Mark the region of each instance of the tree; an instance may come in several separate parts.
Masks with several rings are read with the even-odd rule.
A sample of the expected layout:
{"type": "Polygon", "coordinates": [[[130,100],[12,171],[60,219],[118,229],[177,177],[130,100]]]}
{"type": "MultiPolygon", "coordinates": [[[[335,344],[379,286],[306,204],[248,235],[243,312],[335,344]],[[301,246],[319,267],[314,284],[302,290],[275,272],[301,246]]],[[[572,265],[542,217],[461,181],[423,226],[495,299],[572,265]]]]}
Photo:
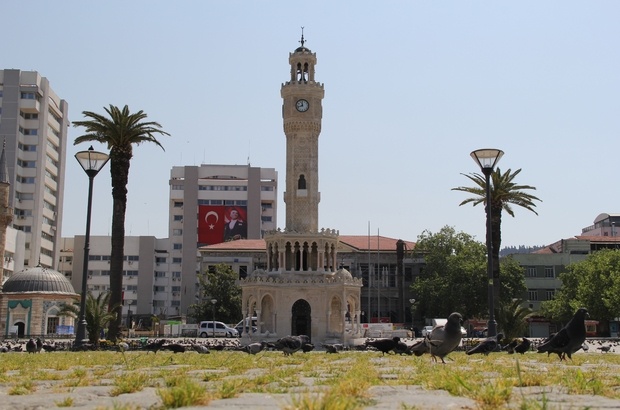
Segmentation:
{"type": "Polygon", "coordinates": [[[562,323],[566,323],[578,308],[583,307],[587,308],[591,318],[600,321],[600,332],[607,333],[609,321],[616,317],[620,316],[620,250],[612,249],[603,249],[590,254],[585,260],[568,265],[566,271],[559,275],[562,285],[552,300],[543,302],[541,306],[541,313],[550,319],[562,323]]]}
{"type": "MultiPolygon", "coordinates": [[[[423,317],[430,318],[436,317],[445,318],[452,312],[457,311],[467,318],[488,316],[488,284],[486,269],[486,245],[474,240],[472,236],[462,232],[456,233],[454,228],[445,226],[436,235],[426,230],[419,236],[414,249],[415,257],[423,257],[425,264],[419,276],[411,286],[412,293],[416,300],[416,309],[423,317]]],[[[502,278],[503,294],[510,298],[521,297],[525,291],[523,271],[510,257],[502,268],[502,278]]]]}
{"type": "MultiPolygon", "coordinates": [[[[514,218],[514,214],[511,205],[516,205],[526,209],[538,215],[534,209],[536,205],[533,201],[542,201],[538,198],[524,190],[536,190],[535,187],[527,185],[519,185],[514,182],[515,177],[521,172],[521,168],[512,173],[510,168],[504,173],[498,168],[491,173],[490,201],[491,217],[491,225],[492,233],[491,237],[493,268],[494,290],[494,296],[497,301],[500,297],[500,287],[501,289],[499,266],[500,268],[499,255],[501,247],[501,225],[502,211],[504,211],[514,218]]],[[[486,179],[484,175],[477,173],[471,174],[462,174],[473,182],[476,185],[472,187],[461,187],[453,188],[451,190],[462,191],[476,196],[462,201],[459,206],[471,203],[475,206],[482,203],[486,204],[486,179]]],[[[486,205],[485,212],[488,212],[486,205]]]]}
{"type": "Polygon", "coordinates": [[[198,275],[200,291],[200,299],[197,303],[190,305],[191,312],[190,316],[198,322],[208,320],[214,320],[213,315],[215,312],[215,320],[221,321],[227,323],[235,323],[242,318],[241,305],[241,288],[237,283],[237,275],[227,264],[218,264],[213,271],[209,271],[198,275]],[[213,305],[210,299],[216,299],[217,303],[213,305]]]}
{"type": "Polygon", "coordinates": [[[532,314],[532,310],[528,307],[523,306],[524,299],[513,299],[512,303],[504,303],[499,305],[497,319],[498,327],[504,335],[506,340],[510,340],[525,335],[527,327],[527,318],[532,314]]]}
{"type": "MultiPolygon", "coordinates": [[[[91,291],[87,293],[85,316],[86,322],[86,329],[88,334],[89,342],[96,346],[99,344],[100,333],[108,324],[116,319],[116,314],[113,310],[109,310],[109,306],[110,292],[100,293],[95,299],[91,291]]],[[[63,316],[68,316],[77,319],[80,313],[80,307],[78,301],[74,304],[65,304],[61,306],[58,315],[63,316]]]]}
{"type": "Polygon", "coordinates": [[[121,319],[123,267],[124,256],[125,219],[127,199],[127,187],[131,160],[133,156],[133,145],[138,145],[144,142],[152,142],[164,149],[155,135],[170,135],[161,130],[161,125],[156,122],[143,122],[148,115],[141,110],[131,114],[127,105],[122,110],[113,105],[104,108],[109,117],[88,111],[81,113],[90,120],[73,122],[73,126],[86,128],[86,133],[75,139],[74,146],[81,143],[95,141],[106,145],[110,151],[110,168],[113,203],[111,238],[110,273],[110,310],[115,305],[117,314],[116,320],[110,322],[108,333],[111,340],[115,341],[120,333],[121,319]]]}

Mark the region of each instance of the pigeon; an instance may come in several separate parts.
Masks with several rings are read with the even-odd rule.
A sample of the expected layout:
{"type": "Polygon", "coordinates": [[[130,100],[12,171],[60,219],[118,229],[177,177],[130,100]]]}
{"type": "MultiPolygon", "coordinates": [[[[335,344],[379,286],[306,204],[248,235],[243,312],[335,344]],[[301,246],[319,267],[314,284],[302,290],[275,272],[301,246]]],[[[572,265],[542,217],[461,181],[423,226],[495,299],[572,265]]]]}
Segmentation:
{"type": "Polygon", "coordinates": [[[264,350],[269,345],[264,341],[259,343],[259,342],[252,343],[242,347],[243,348],[239,349],[249,354],[255,355],[256,354],[264,350]]]}
{"type": "Polygon", "coordinates": [[[566,356],[570,359],[572,359],[571,355],[580,349],[584,348],[584,344],[586,336],[585,318],[589,316],[586,308],[579,308],[576,312],[571,320],[560,331],[538,346],[537,353],[556,353],[560,357],[560,361],[564,360],[566,356]]]}
{"type": "Polygon", "coordinates": [[[500,346],[500,342],[503,337],[503,333],[500,333],[495,336],[488,337],[482,341],[477,345],[465,353],[469,355],[480,353],[486,355],[487,355],[491,352],[498,351],[500,346]]]}
{"type": "Polygon", "coordinates": [[[445,365],[444,357],[457,348],[461,342],[462,336],[461,327],[462,315],[457,312],[453,312],[449,316],[445,325],[441,325],[435,326],[429,334],[421,341],[411,346],[409,351],[417,356],[427,353],[431,354],[432,360],[436,362],[438,357],[445,365]]]}
{"type": "Polygon", "coordinates": [[[596,349],[601,350],[602,353],[606,353],[610,351],[611,347],[610,345],[605,345],[607,346],[601,346],[596,349]]]}
{"type": "Polygon", "coordinates": [[[322,344],[322,347],[325,348],[326,353],[329,353],[334,354],[339,352],[340,351],[344,350],[344,345],[339,343],[336,343],[332,344],[322,344]]]}
{"type": "Polygon", "coordinates": [[[120,342],[117,344],[117,348],[119,352],[124,352],[129,350],[130,348],[129,344],[125,342],[120,342]]]}
{"type": "Polygon", "coordinates": [[[286,355],[291,355],[295,352],[302,349],[306,345],[310,345],[310,338],[305,335],[301,335],[297,336],[287,336],[279,339],[270,346],[281,351],[286,355]]]}
{"type": "Polygon", "coordinates": [[[530,350],[531,345],[531,341],[523,336],[521,343],[518,344],[514,349],[515,353],[523,354],[529,350],[530,350]]]}
{"type": "Polygon", "coordinates": [[[370,346],[382,352],[382,355],[384,355],[395,349],[400,341],[400,337],[395,337],[388,339],[389,338],[370,340],[366,340],[365,344],[367,347],[370,346]]]}
{"type": "Polygon", "coordinates": [[[35,353],[38,351],[37,348],[37,344],[34,339],[31,338],[26,344],[26,351],[29,353],[35,353]]]}
{"type": "Polygon", "coordinates": [[[509,344],[502,347],[501,350],[503,350],[507,351],[508,354],[513,354],[515,353],[515,349],[519,342],[518,339],[513,339],[509,344]]]}
{"type": "Polygon", "coordinates": [[[165,339],[161,339],[156,342],[153,342],[148,344],[143,348],[148,351],[146,352],[152,351],[156,354],[160,349],[162,349],[164,342],[165,344],[165,339]]]}
{"type": "Polygon", "coordinates": [[[36,351],[37,353],[40,352],[43,346],[43,343],[41,339],[39,338],[38,337],[35,341],[36,345],[36,351]]]}
{"type": "Polygon", "coordinates": [[[167,350],[169,350],[176,354],[177,353],[183,353],[186,351],[186,347],[178,343],[172,343],[174,344],[170,344],[163,346],[162,345],[162,349],[167,350]]]}
{"type": "Polygon", "coordinates": [[[307,353],[313,350],[314,350],[315,347],[314,344],[310,343],[306,343],[302,345],[302,351],[305,353],[307,353]]]}
{"type": "Polygon", "coordinates": [[[413,354],[410,350],[409,346],[405,343],[399,340],[396,344],[396,345],[393,349],[394,353],[397,354],[401,355],[405,354],[407,355],[411,355],[413,354]]]}
{"type": "Polygon", "coordinates": [[[210,352],[207,346],[202,344],[192,344],[191,346],[193,350],[200,354],[210,354],[210,352]]]}

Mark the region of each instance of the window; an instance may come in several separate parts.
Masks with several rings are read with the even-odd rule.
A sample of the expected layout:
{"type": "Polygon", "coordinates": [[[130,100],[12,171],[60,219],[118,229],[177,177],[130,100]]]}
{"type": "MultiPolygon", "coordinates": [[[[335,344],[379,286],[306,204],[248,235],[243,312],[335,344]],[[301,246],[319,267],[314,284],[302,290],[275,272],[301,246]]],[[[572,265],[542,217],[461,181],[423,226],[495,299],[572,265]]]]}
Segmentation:
{"type": "Polygon", "coordinates": [[[165,286],[154,286],[153,289],[155,293],[160,292],[165,292],[165,286]]]}
{"type": "Polygon", "coordinates": [[[302,174],[301,174],[298,180],[298,189],[303,190],[307,189],[306,188],[306,183],[305,176],[302,174]]]}
{"type": "Polygon", "coordinates": [[[183,215],[174,215],[173,220],[176,221],[183,221],[183,215]]]}
{"type": "Polygon", "coordinates": [[[27,177],[17,176],[16,178],[17,182],[27,184],[34,184],[35,182],[35,178],[33,177],[27,177]]]}
{"type": "Polygon", "coordinates": [[[18,146],[19,149],[23,151],[30,152],[35,152],[37,151],[37,147],[36,145],[26,144],[19,143],[18,146]]]}
{"type": "Polygon", "coordinates": [[[36,162],[34,161],[26,161],[19,159],[18,158],[17,164],[22,167],[25,168],[36,168],[36,162]]]}
{"type": "Polygon", "coordinates": [[[160,271],[155,271],[154,276],[156,278],[164,278],[166,276],[166,272],[160,271]]]}
{"type": "Polygon", "coordinates": [[[183,206],[183,202],[175,201],[173,205],[176,208],[182,208],[183,206]]]}
{"type": "Polygon", "coordinates": [[[183,234],[183,230],[181,229],[173,229],[173,236],[181,236],[183,234]]]}
{"type": "Polygon", "coordinates": [[[555,296],[555,290],[553,289],[548,289],[546,290],[545,291],[545,300],[553,300],[555,296]]]}
{"type": "Polygon", "coordinates": [[[181,277],[181,272],[179,271],[173,271],[171,276],[174,278],[178,278],[177,279],[181,277]]]}
{"type": "Polygon", "coordinates": [[[545,277],[548,278],[553,278],[555,277],[555,273],[554,268],[553,266],[548,266],[546,267],[545,268],[545,277]]]}
{"type": "Polygon", "coordinates": [[[528,300],[533,301],[538,301],[538,290],[536,289],[530,289],[532,290],[528,290],[528,300]]]}
{"type": "Polygon", "coordinates": [[[23,132],[24,135],[38,135],[38,129],[24,129],[23,132]]]}
{"type": "Polygon", "coordinates": [[[175,185],[171,185],[171,189],[174,190],[182,190],[184,189],[184,185],[183,185],[173,184],[175,185]]]}
{"type": "Polygon", "coordinates": [[[59,321],[58,317],[48,317],[47,320],[47,334],[55,334],[57,330],[57,327],[59,323],[59,321]]]}
{"type": "Polygon", "coordinates": [[[32,100],[36,99],[36,96],[34,92],[21,92],[21,99],[32,99],[32,100]]]}
{"type": "Polygon", "coordinates": [[[182,248],[182,244],[180,243],[174,243],[173,245],[173,249],[176,250],[181,250],[182,248]]]}
{"type": "Polygon", "coordinates": [[[536,277],[536,267],[527,267],[525,268],[526,272],[526,277],[536,277]]]}
{"type": "Polygon", "coordinates": [[[272,216],[261,216],[261,221],[264,222],[271,222],[272,220],[272,216]]]}
{"type": "Polygon", "coordinates": [[[181,286],[172,286],[171,289],[172,292],[181,292],[181,286]]]}
{"type": "Polygon", "coordinates": [[[182,258],[178,257],[173,257],[172,259],[172,263],[178,264],[182,263],[182,258]]]}
{"type": "Polygon", "coordinates": [[[157,264],[163,263],[166,263],[167,262],[167,258],[165,257],[157,257],[156,256],[155,261],[157,264]]]}

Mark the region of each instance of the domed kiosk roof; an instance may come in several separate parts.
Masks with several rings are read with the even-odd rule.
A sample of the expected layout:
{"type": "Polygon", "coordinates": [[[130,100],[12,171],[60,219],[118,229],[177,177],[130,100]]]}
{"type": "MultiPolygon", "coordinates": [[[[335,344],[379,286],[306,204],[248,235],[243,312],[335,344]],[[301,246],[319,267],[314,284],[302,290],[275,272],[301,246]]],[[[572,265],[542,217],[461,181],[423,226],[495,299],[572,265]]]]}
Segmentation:
{"type": "Polygon", "coordinates": [[[34,293],[51,293],[72,294],[76,293],[70,281],[60,272],[40,266],[25,269],[14,274],[6,280],[1,291],[4,293],[23,293],[27,292],[34,293]]]}

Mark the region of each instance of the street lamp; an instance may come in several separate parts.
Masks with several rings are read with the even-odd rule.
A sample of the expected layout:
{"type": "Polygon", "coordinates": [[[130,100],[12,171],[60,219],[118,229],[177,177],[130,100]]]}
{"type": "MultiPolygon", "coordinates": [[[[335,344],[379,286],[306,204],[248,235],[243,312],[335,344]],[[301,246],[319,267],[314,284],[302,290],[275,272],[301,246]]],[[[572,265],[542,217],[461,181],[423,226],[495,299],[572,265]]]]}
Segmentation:
{"type": "Polygon", "coordinates": [[[481,170],[485,177],[486,192],[485,196],[486,210],[486,236],[487,258],[488,297],[489,320],[488,325],[488,332],[487,337],[496,336],[497,332],[497,325],[494,315],[494,281],[493,272],[492,239],[491,197],[490,184],[490,177],[496,165],[503,155],[503,151],[496,149],[480,149],[472,152],[470,155],[480,167],[481,170]]]}
{"type": "Polygon", "coordinates": [[[412,323],[411,321],[412,327],[411,326],[412,333],[412,337],[415,338],[414,323],[414,304],[416,300],[414,298],[410,298],[409,301],[411,305],[411,311],[412,323]]]}
{"type": "Polygon", "coordinates": [[[86,173],[89,179],[86,228],[84,247],[81,297],[80,304],[80,318],[76,333],[75,345],[80,346],[88,341],[86,337],[86,328],[87,324],[85,315],[86,308],[87,286],[89,251],[91,214],[92,204],[93,182],[94,178],[109,160],[109,155],[101,152],[94,151],[92,145],[88,150],[78,152],[74,155],[86,173]]]}
{"type": "Polygon", "coordinates": [[[215,338],[215,306],[217,302],[217,299],[214,298],[210,300],[212,304],[212,308],[213,324],[213,338],[215,338]]]}

